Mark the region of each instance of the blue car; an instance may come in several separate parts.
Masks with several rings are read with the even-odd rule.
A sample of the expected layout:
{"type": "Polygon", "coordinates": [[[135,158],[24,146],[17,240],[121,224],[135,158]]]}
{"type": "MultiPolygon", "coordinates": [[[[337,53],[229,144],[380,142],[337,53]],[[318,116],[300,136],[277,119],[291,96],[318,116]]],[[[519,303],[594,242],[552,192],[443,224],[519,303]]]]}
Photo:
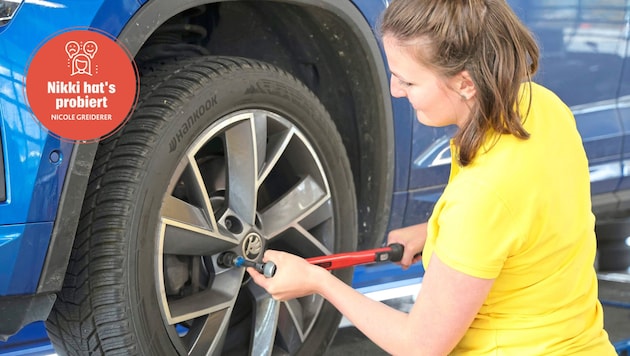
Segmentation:
{"type": "MultiPolygon", "coordinates": [[[[44,320],[48,338],[57,352],[66,354],[217,355],[323,354],[334,336],[342,316],[318,295],[279,303],[250,281],[244,270],[220,264],[219,257],[229,250],[259,261],[265,248],[281,249],[307,257],[382,246],[388,230],[427,220],[448,179],[450,153],[447,145],[454,128],[432,128],[419,125],[408,102],[390,97],[388,71],[376,28],[386,0],[273,0],[245,1],[190,0],[0,1],[0,337],[0,350],[14,351],[29,343],[18,332],[32,323],[44,320]],[[123,128],[98,142],[71,142],[51,133],[36,120],[25,98],[24,80],[31,55],[51,34],[73,28],[90,28],[113,36],[131,53],[140,77],[138,102],[123,128]]],[[[625,0],[516,0],[508,2],[538,38],[543,54],[537,81],[556,92],[573,110],[590,161],[593,209],[601,225],[630,216],[630,3],[625,0]]],[[[338,277],[360,289],[422,276],[421,267],[405,271],[387,265],[334,271],[338,277]]],[[[615,270],[628,265],[618,241],[612,238],[600,251],[599,268],[615,270]]]]}

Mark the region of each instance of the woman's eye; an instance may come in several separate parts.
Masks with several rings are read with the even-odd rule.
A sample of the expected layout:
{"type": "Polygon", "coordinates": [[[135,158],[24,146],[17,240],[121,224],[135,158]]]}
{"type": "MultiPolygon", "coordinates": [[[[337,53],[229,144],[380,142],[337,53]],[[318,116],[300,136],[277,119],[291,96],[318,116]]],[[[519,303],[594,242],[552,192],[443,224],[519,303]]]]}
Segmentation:
{"type": "Polygon", "coordinates": [[[401,86],[408,87],[412,85],[412,83],[406,82],[402,80],[398,79],[398,81],[401,86]]]}

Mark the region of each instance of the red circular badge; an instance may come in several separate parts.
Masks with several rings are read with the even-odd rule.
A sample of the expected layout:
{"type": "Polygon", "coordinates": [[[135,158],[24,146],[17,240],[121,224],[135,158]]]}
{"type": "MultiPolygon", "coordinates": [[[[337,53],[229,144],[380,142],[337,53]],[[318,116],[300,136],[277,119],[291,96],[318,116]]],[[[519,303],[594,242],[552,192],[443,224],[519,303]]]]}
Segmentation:
{"type": "Polygon", "coordinates": [[[72,30],[55,36],[43,44],[32,58],[27,71],[25,89],[30,107],[37,120],[53,134],[63,139],[82,141],[94,141],[112,134],[127,120],[135,105],[137,97],[138,74],[134,63],[124,48],[111,38],[101,33],[89,30],[72,30]]]}

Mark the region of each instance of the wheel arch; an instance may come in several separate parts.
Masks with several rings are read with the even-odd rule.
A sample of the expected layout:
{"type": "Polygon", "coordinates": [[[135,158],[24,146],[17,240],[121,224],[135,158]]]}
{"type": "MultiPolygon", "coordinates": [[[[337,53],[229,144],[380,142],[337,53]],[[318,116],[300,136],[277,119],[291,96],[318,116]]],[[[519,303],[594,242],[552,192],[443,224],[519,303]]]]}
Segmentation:
{"type": "Polygon", "coordinates": [[[359,10],[349,1],[326,0],[322,1],[300,0],[261,1],[254,2],[234,1],[191,0],[183,2],[174,2],[167,0],[152,0],[143,5],[120,34],[119,39],[133,55],[140,52],[157,32],[191,9],[203,9],[203,16],[197,11],[185,21],[205,27],[209,37],[201,44],[213,55],[232,55],[266,61],[283,68],[304,82],[320,99],[330,113],[341,135],[352,166],[357,196],[359,231],[359,247],[364,248],[377,245],[381,242],[387,228],[393,191],[394,153],[394,137],[393,118],[388,81],[384,60],[377,40],[369,24],[359,10]]]}
{"type": "MultiPolygon", "coordinates": [[[[303,81],[320,99],[330,113],[341,135],[351,163],[356,190],[358,211],[359,249],[375,246],[382,242],[389,220],[393,188],[394,156],[394,139],[393,116],[384,61],[376,38],[369,24],[360,12],[351,2],[298,0],[262,1],[255,2],[235,1],[190,0],[182,2],[173,2],[169,0],[150,0],[141,7],[123,28],[118,39],[135,58],[154,34],[190,9],[205,7],[209,16],[222,16],[217,24],[208,17],[202,17],[211,36],[204,45],[214,55],[235,55],[270,62],[283,68],[303,81]],[[259,25],[242,30],[237,21],[242,14],[254,15],[259,25]],[[222,39],[219,31],[228,32],[235,30],[241,39],[235,42],[222,39]],[[260,32],[261,26],[271,28],[272,32],[260,32]],[[253,42],[260,42],[261,46],[248,46],[253,42]]],[[[37,293],[60,290],[77,227],[81,203],[98,144],[77,144],[74,149],[69,175],[66,179],[51,242],[51,249],[44,265],[37,293]]]]}

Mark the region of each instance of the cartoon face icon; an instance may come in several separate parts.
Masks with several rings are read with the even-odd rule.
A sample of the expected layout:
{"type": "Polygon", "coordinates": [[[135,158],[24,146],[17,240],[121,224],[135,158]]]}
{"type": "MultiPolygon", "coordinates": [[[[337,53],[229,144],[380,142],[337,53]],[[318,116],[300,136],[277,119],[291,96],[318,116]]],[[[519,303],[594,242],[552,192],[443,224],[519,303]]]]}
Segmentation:
{"type": "Polygon", "coordinates": [[[69,58],[73,58],[80,50],[80,47],[78,43],[74,41],[68,41],[65,46],[65,50],[69,58]]]}
{"type": "Polygon", "coordinates": [[[84,43],[83,48],[84,53],[88,55],[90,58],[94,58],[95,53],[97,52],[98,48],[97,44],[93,41],[88,41],[84,43]]]}

